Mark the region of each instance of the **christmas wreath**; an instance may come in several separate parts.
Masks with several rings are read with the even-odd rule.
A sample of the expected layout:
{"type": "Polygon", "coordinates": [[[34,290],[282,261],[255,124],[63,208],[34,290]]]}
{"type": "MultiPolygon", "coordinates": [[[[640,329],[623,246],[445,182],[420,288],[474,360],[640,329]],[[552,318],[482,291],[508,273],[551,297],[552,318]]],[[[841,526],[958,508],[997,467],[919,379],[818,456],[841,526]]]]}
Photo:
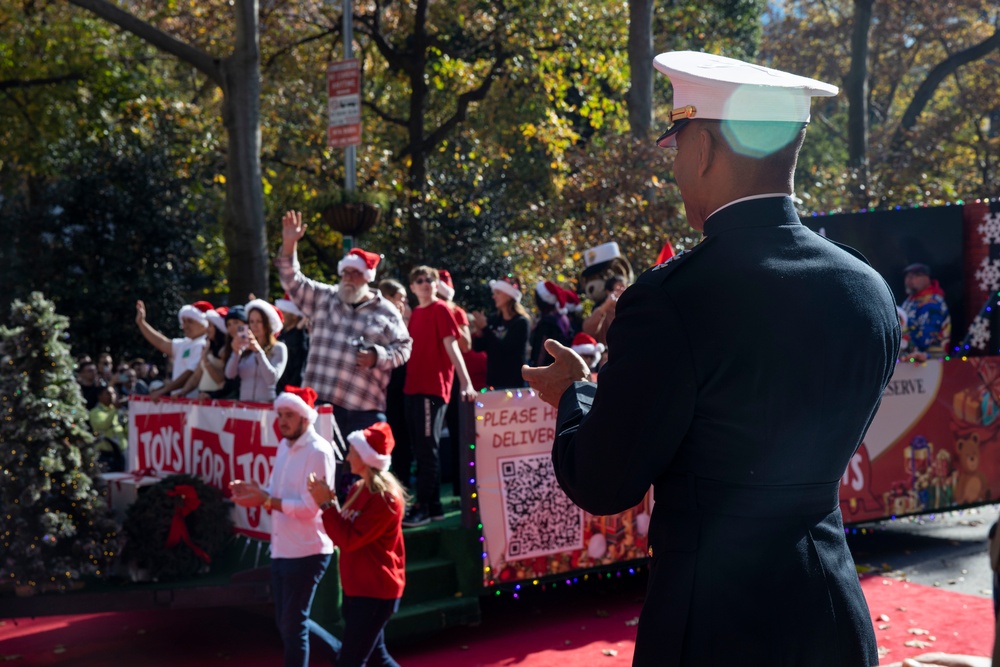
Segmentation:
{"type": "Polygon", "coordinates": [[[126,540],[121,556],[132,572],[142,572],[151,579],[159,581],[183,578],[208,571],[213,558],[217,556],[231,539],[233,526],[230,515],[230,502],[224,499],[222,491],[206,484],[196,477],[189,475],[174,475],[141,491],[137,499],[128,509],[123,527],[126,540]]]}

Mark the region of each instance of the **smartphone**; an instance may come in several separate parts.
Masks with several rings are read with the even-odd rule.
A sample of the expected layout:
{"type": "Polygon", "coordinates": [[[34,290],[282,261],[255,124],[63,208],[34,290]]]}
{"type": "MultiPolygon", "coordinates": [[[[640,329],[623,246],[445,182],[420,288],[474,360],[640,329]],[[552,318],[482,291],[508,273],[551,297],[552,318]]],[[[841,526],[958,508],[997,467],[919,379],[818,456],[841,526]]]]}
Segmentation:
{"type": "Polygon", "coordinates": [[[237,329],[237,334],[239,338],[245,339],[249,338],[248,326],[244,324],[240,324],[237,329]]]}

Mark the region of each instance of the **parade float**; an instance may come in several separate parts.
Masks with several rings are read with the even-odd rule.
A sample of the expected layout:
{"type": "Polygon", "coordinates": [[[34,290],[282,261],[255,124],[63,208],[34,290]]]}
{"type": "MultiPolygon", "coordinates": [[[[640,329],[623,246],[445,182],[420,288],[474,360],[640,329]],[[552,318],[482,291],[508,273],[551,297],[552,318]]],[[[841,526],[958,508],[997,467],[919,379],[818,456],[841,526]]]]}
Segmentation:
{"type": "MultiPolygon", "coordinates": [[[[909,515],[963,509],[1000,499],[1000,265],[1000,202],[980,201],[949,206],[807,217],[803,222],[824,236],[857,247],[886,279],[898,302],[903,301],[902,269],[916,260],[930,265],[946,293],[957,338],[943,359],[900,360],[865,439],[842,478],[840,498],[845,524],[856,525],[909,515]]],[[[453,500],[446,520],[406,531],[407,587],[402,606],[386,632],[394,638],[478,620],[480,595],[518,595],[527,588],[571,586],[585,580],[627,576],[645,568],[648,525],[656,501],[652,489],[636,507],[614,516],[592,516],[569,501],[555,482],[550,454],[555,432],[556,412],[528,389],[482,391],[474,404],[465,404],[460,431],[448,439],[459,460],[461,494],[453,500]]],[[[120,520],[151,488],[176,475],[189,475],[226,496],[231,479],[267,481],[280,439],[271,405],[222,401],[144,400],[140,397],[129,402],[129,473],[105,474],[109,505],[120,520]]],[[[260,510],[228,504],[233,536],[224,554],[202,569],[202,576],[183,581],[136,581],[114,586],[27,598],[0,597],[0,616],[76,613],[139,606],[162,607],[268,603],[267,579],[269,516],[260,510]]],[[[331,628],[338,627],[340,591],[336,576],[326,576],[318,591],[313,617],[331,628]]],[[[322,407],[316,428],[328,438],[332,435],[332,411],[322,407]]],[[[821,355],[823,334],[805,322],[797,335],[814,337],[821,355]]]]}

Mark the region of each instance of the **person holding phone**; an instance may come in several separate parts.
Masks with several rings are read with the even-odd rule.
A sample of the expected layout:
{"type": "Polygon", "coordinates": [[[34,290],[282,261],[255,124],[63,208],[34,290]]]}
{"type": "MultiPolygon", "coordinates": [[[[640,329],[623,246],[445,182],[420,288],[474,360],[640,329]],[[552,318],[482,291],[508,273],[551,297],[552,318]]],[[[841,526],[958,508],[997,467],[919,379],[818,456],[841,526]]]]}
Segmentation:
{"type": "Polygon", "coordinates": [[[282,325],[279,314],[268,302],[261,299],[254,299],[245,306],[248,323],[239,325],[231,343],[231,353],[226,363],[225,370],[226,378],[240,378],[239,401],[271,403],[275,399],[277,382],[283,371],[287,361],[287,347],[276,339],[276,332],[281,331],[282,325]]]}

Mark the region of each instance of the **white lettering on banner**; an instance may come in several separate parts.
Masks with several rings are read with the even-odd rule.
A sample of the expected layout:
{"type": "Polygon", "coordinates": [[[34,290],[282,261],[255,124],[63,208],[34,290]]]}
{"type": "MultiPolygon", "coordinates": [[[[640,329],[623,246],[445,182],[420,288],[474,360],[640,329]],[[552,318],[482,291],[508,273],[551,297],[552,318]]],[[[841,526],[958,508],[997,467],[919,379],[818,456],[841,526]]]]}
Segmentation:
{"type": "Polygon", "coordinates": [[[172,470],[182,466],[181,443],[180,445],[181,434],[168,426],[160,428],[158,432],[146,432],[141,434],[141,440],[145,450],[145,458],[150,463],[149,467],[159,470],[172,470]]]}
{"type": "Polygon", "coordinates": [[[855,453],[851,459],[842,479],[842,486],[848,486],[855,491],[861,491],[865,486],[864,474],[861,465],[864,457],[859,453],[855,453]]]}

